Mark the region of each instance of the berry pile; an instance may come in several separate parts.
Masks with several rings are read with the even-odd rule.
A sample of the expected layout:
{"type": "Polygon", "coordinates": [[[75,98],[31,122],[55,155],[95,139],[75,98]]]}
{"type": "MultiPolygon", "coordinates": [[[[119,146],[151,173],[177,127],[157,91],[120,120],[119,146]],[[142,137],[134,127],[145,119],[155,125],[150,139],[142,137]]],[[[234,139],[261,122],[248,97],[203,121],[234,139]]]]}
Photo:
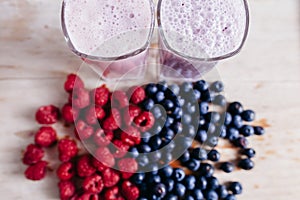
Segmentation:
{"type": "Polygon", "coordinates": [[[69,74],[63,88],[69,95],[67,103],[60,110],[55,105],[41,106],[36,113],[36,121],[42,125],[35,135],[34,144],[29,144],[23,155],[23,163],[29,166],[25,172],[26,178],[33,180],[41,180],[46,176],[48,162],[43,160],[47,148],[51,148],[55,146],[58,150],[58,159],[61,163],[55,171],[59,180],[58,186],[61,199],[83,200],[87,199],[126,200],[160,199],[164,200],[179,199],[222,199],[231,200],[243,191],[240,183],[234,181],[223,186],[214,175],[215,166],[229,174],[236,168],[251,170],[254,166],[252,159],[255,155],[255,150],[248,147],[248,137],[254,135],[264,135],[264,128],[252,126],[248,123],[255,119],[255,113],[251,110],[244,110],[242,105],[238,102],[227,104],[225,97],[221,93],[225,86],[219,81],[209,84],[202,80],[194,83],[186,82],[180,85],[174,84],[169,86],[166,82],[152,83],[142,86],[136,86],[129,88],[126,92],[119,90],[112,92],[104,85],[91,90],[86,89],[82,80],[74,74],[69,74]],[[220,162],[220,154],[215,147],[220,139],[227,140],[238,148],[241,156],[236,163],[230,162],[220,162]],[[57,132],[51,125],[58,122],[60,117],[70,127],[75,127],[73,133],[59,139],[57,132]],[[79,149],[77,145],[80,142],[85,149],[79,149]],[[171,161],[176,161],[178,166],[174,166],[171,161]],[[217,106],[219,111],[213,111],[217,106]]]}

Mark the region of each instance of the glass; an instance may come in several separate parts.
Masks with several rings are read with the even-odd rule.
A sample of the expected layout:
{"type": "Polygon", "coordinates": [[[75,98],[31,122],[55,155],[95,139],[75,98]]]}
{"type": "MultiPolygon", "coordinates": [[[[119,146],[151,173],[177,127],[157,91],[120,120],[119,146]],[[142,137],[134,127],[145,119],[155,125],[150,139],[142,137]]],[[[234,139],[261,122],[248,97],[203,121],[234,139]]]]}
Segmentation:
{"type": "Polygon", "coordinates": [[[122,78],[129,79],[143,78],[146,66],[146,61],[155,23],[154,4],[152,0],[119,1],[120,0],[64,0],[62,6],[61,20],[63,32],[69,48],[105,80],[113,80],[122,78]]]}
{"type": "Polygon", "coordinates": [[[159,0],[158,5],[158,18],[160,58],[160,74],[162,79],[188,79],[195,80],[200,78],[207,72],[214,68],[218,61],[231,57],[238,53],[241,49],[247,37],[249,25],[249,13],[247,0],[159,0]]]}

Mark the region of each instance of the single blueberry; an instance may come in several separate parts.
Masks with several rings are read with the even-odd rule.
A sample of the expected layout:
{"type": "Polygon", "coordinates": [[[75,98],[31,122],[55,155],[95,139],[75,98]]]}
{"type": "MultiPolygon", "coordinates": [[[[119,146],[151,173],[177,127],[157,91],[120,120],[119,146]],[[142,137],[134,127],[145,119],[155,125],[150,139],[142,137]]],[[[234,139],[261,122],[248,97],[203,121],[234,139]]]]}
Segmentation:
{"type": "Polygon", "coordinates": [[[231,194],[227,195],[227,197],[223,200],[236,200],[236,199],[235,195],[231,194]]]}
{"type": "Polygon", "coordinates": [[[161,179],[159,175],[153,175],[150,173],[148,173],[145,179],[147,183],[151,184],[160,183],[161,181],[161,179]]]}
{"type": "Polygon", "coordinates": [[[240,133],[246,137],[248,137],[255,134],[253,133],[255,132],[253,127],[249,125],[243,125],[240,130],[240,133]]]}
{"type": "Polygon", "coordinates": [[[197,111],[196,108],[196,104],[193,104],[189,102],[185,105],[186,112],[189,114],[192,114],[196,112],[197,111]]]}
{"type": "Polygon", "coordinates": [[[180,89],[180,88],[177,84],[174,84],[170,85],[169,89],[176,95],[179,95],[180,89]]]}
{"type": "Polygon", "coordinates": [[[182,83],[182,85],[180,87],[180,92],[182,93],[186,93],[190,92],[193,88],[193,86],[191,82],[186,82],[182,83]]]}
{"type": "Polygon", "coordinates": [[[242,112],[241,115],[241,116],[244,121],[251,122],[255,120],[255,112],[252,110],[246,110],[242,112]]]}
{"type": "Polygon", "coordinates": [[[207,145],[211,147],[217,146],[218,142],[219,138],[218,140],[218,137],[214,136],[209,136],[206,142],[207,145]]]}
{"type": "Polygon", "coordinates": [[[197,100],[201,98],[201,92],[198,90],[194,89],[193,91],[195,99],[196,100],[197,100]]]}
{"type": "Polygon", "coordinates": [[[226,98],[222,95],[218,94],[220,95],[217,95],[214,97],[213,104],[218,105],[222,107],[225,107],[227,103],[226,98]]]}
{"type": "Polygon", "coordinates": [[[173,123],[170,128],[174,131],[175,134],[180,134],[182,131],[182,124],[180,123],[173,123]]]}
{"type": "Polygon", "coordinates": [[[231,125],[238,129],[242,127],[243,125],[243,121],[240,115],[236,115],[234,116],[233,116],[232,120],[231,125]]]}
{"type": "Polygon", "coordinates": [[[166,186],[167,191],[170,192],[173,190],[175,183],[176,182],[172,179],[168,178],[169,179],[163,179],[163,182],[166,186]]]}
{"type": "Polygon", "coordinates": [[[232,120],[232,115],[230,113],[226,112],[225,115],[224,125],[226,125],[227,127],[227,125],[231,124],[232,120]]]}
{"type": "Polygon", "coordinates": [[[145,155],[140,155],[137,159],[137,161],[139,165],[139,166],[144,167],[148,165],[149,164],[149,160],[147,156],[145,155]]]}
{"type": "Polygon", "coordinates": [[[184,173],[183,169],[179,168],[177,168],[173,170],[173,172],[172,176],[175,180],[179,182],[183,180],[185,176],[185,171],[184,173]]]}
{"type": "Polygon", "coordinates": [[[196,135],[196,140],[200,142],[200,143],[204,143],[207,139],[208,135],[207,136],[207,131],[199,129],[196,135]]]}
{"type": "Polygon", "coordinates": [[[175,135],[173,130],[169,128],[164,128],[160,135],[161,137],[166,139],[168,141],[172,140],[175,135]]]}
{"type": "Polygon", "coordinates": [[[145,110],[149,111],[153,108],[155,103],[154,102],[152,99],[145,99],[147,100],[143,101],[142,106],[145,110]]]}
{"type": "Polygon", "coordinates": [[[161,137],[159,135],[156,135],[152,136],[149,142],[149,144],[152,150],[158,150],[160,147],[162,143],[161,137]]]}
{"type": "Polygon", "coordinates": [[[200,161],[195,159],[191,159],[185,163],[185,166],[190,170],[194,172],[198,170],[200,167],[200,161]]]}
{"type": "Polygon", "coordinates": [[[226,134],[227,132],[226,137],[227,138],[231,141],[232,141],[236,140],[239,136],[239,132],[236,128],[230,127],[231,128],[227,129],[226,134]]]}
{"type": "Polygon", "coordinates": [[[174,104],[171,100],[167,99],[166,98],[163,102],[163,105],[166,110],[169,111],[173,110],[174,106],[174,104]]]}
{"type": "Polygon", "coordinates": [[[216,190],[219,186],[219,182],[217,178],[215,177],[209,177],[207,180],[207,188],[212,190],[216,190]]]}
{"type": "Polygon", "coordinates": [[[163,198],[165,196],[167,192],[166,187],[164,184],[160,183],[158,185],[157,183],[154,187],[154,194],[159,198],[163,198]]]}
{"type": "Polygon", "coordinates": [[[201,100],[207,102],[213,102],[214,101],[215,93],[212,91],[207,90],[201,93],[201,100]]]}
{"type": "Polygon", "coordinates": [[[179,157],[179,161],[183,163],[189,161],[190,159],[190,154],[188,150],[184,151],[184,153],[179,157]]]}
{"type": "Polygon", "coordinates": [[[208,90],[209,86],[209,85],[206,81],[202,80],[195,82],[195,88],[201,92],[207,90],[208,90]]]}
{"type": "Polygon", "coordinates": [[[182,197],[184,196],[186,191],[186,187],[182,184],[180,183],[176,183],[174,187],[174,191],[175,195],[176,195],[181,198],[182,197]]]}
{"type": "Polygon", "coordinates": [[[152,135],[150,132],[145,132],[143,133],[142,134],[142,139],[141,137],[142,142],[147,143],[148,143],[152,135]]]}
{"type": "Polygon", "coordinates": [[[234,115],[238,115],[242,113],[243,111],[243,107],[241,103],[239,102],[233,102],[231,103],[230,103],[227,109],[228,112],[234,115]]]}
{"type": "Polygon", "coordinates": [[[169,116],[167,116],[164,126],[166,127],[170,127],[174,122],[175,121],[173,117],[169,116]]]}
{"type": "Polygon", "coordinates": [[[168,194],[165,198],[165,200],[178,200],[178,197],[176,195],[172,194],[168,194]]]}
{"type": "Polygon", "coordinates": [[[229,173],[233,171],[234,170],[234,166],[233,163],[229,162],[223,162],[222,164],[221,162],[220,169],[227,173],[229,173]]]}
{"type": "Polygon", "coordinates": [[[145,89],[146,93],[149,95],[151,95],[155,94],[158,90],[157,86],[156,85],[156,84],[151,83],[147,85],[145,89]]]}
{"type": "Polygon", "coordinates": [[[204,116],[200,116],[198,125],[200,126],[204,126],[206,122],[204,116]]]}
{"type": "Polygon", "coordinates": [[[216,191],[217,191],[217,193],[219,197],[219,198],[223,199],[227,197],[228,195],[228,191],[225,185],[219,185],[219,186],[216,191]]]}
{"type": "Polygon", "coordinates": [[[207,163],[201,163],[201,165],[199,171],[202,176],[207,177],[211,177],[214,173],[214,167],[211,165],[207,163]]]}
{"type": "Polygon", "coordinates": [[[171,177],[173,172],[173,168],[170,166],[168,165],[164,167],[159,170],[159,174],[163,177],[167,178],[171,177]]]}
{"type": "Polygon", "coordinates": [[[209,112],[205,115],[205,119],[209,122],[214,123],[218,123],[220,121],[221,117],[221,116],[218,112],[212,111],[213,112],[209,112]]]}
{"type": "Polygon", "coordinates": [[[168,152],[164,152],[163,156],[162,161],[164,164],[169,164],[173,159],[173,158],[172,154],[168,152]]]}
{"type": "Polygon", "coordinates": [[[259,126],[255,126],[254,129],[255,136],[256,135],[264,135],[265,133],[265,131],[263,127],[259,126]]]}
{"type": "Polygon", "coordinates": [[[245,159],[243,159],[239,161],[238,166],[243,169],[246,170],[250,170],[254,167],[254,163],[251,159],[247,158],[245,159]]]}
{"type": "Polygon", "coordinates": [[[192,149],[191,153],[193,158],[198,160],[203,161],[207,159],[207,151],[204,149],[199,147],[195,147],[197,148],[192,149]]]}
{"type": "Polygon", "coordinates": [[[131,179],[133,182],[134,183],[140,185],[138,184],[142,184],[145,178],[145,173],[135,173],[131,178],[131,179]]]}
{"type": "Polygon", "coordinates": [[[204,115],[208,113],[209,108],[209,104],[206,102],[200,102],[199,105],[199,110],[200,114],[204,115]]]}
{"type": "Polygon", "coordinates": [[[241,136],[236,139],[231,142],[236,146],[244,149],[245,147],[246,149],[249,144],[249,141],[243,136],[241,136]]]}
{"type": "Polygon", "coordinates": [[[218,127],[217,128],[218,132],[220,133],[219,136],[219,137],[224,138],[226,137],[227,133],[227,131],[226,126],[222,125],[218,127]]]}
{"type": "Polygon", "coordinates": [[[203,200],[204,198],[203,194],[201,190],[202,189],[198,189],[198,188],[194,190],[191,192],[192,196],[196,199],[194,200],[203,200]]]}
{"type": "Polygon", "coordinates": [[[185,200],[195,200],[193,196],[189,195],[188,194],[185,198],[185,200]]]}
{"type": "Polygon", "coordinates": [[[242,150],[242,154],[247,156],[249,158],[253,158],[254,157],[256,153],[254,149],[252,148],[246,148],[248,149],[244,149],[242,150]]]}
{"type": "Polygon", "coordinates": [[[201,190],[205,190],[207,187],[207,181],[205,177],[203,176],[199,176],[197,180],[197,181],[196,185],[197,189],[201,190]]]}
{"type": "Polygon", "coordinates": [[[209,152],[207,155],[209,160],[214,161],[212,162],[216,162],[220,160],[220,153],[216,150],[214,149],[210,151],[209,152]]]}
{"type": "Polygon", "coordinates": [[[150,146],[146,144],[141,144],[143,145],[139,145],[138,148],[139,152],[143,153],[147,153],[151,152],[151,147],[150,146]]]}
{"type": "Polygon", "coordinates": [[[136,158],[139,156],[139,153],[137,148],[135,147],[131,147],[129,150],[131,157],[136,158]]]}
{"type": "Polygon", "coordinates": [[[219,92],[218,93],[223,91],[224,90],[224,86],[223,82],[219,81],[217,81],[213,82],[210,86],[210,89],[215,92],[219,92]]]}
{"type": "Polygon", "coordinates": [[[164,92],[160,91],[159,91],[154,95],[153,100],[157,103],[158,103],[162,102],[165,98],[164,92]]]}
{"type": "Polygon", "coordinates": [[[217,193],[215,193],[217,192],[213,190],[209,190],[205,192],[205,199],[208,200],[218,200],[219,198],[217,193]]]}
{"type": "Polygon", "coordinates": [[[165,81],[161,81],[157,83],[157,86],[158,90],[162,91],[166,91],[168,88],[167,82],[165,81]]]}
{"type": "Polygon", "coordinates": [[[160,151],[153,151],[155,152],[151,152],[149,155],[149,160],[152,162],[158,162],[162,157],[162,155],[160,151]]]}
{"type": "Polygon", "coordinates": [[[196,180],[195,176],[191,175],[187,175],[184,179],[182,183],[183,183],[187,190],[192,190],[194,189],[196,184],[196,180]]]}
{"type": "Polygon", "coordinates": [[[236,195],[237,194],[241,194],[243,190],[242,185],[238,182],[234,182],[230,183],[230,184],[228,188],[232,193],[232,194],[236,195]]]}
{"type": "Polygon", "coordinates": [[[160,105],[155,105],[151,110],[152,113],[155,118],[158,119],[162,117],[164,112],[163,112],[162,108],[163,109],[160,105]]]}
{"type": "Polygon", "coordinates": [[[184,114],[182,117],[182,123],[185,124],[190,124],[192,121],[192,116],[189,114],[184,114]]]}
{"type": "Polygon", "coordinates": [[[174,141],[172,140],[164,147],[165,149],[165,151],[169,152],[173,151],[176,145],[174,141]]]}

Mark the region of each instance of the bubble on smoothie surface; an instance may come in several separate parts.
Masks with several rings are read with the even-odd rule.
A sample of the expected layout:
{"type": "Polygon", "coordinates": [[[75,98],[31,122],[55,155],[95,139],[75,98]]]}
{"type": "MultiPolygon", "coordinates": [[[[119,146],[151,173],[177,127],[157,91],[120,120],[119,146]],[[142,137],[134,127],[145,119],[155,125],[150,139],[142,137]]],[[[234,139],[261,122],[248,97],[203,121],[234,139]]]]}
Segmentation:
{"type": "Polygon", "coordinates": [[[67,32],[72,43],[76,50],[82,53],[95,56],[108,57],[114,57],[123,55],[137,50],[146,44],[150,32],[151,20],[151,12],[150,1],[146,0],[131,0],[127,1],[113,0],[65,0],[64,19],[67,32]]]}
{"type": "Polygon", "coordinates": [[[161,22],[164,32],[165,37],[169,45],[175,50],[189,56],[196,57],[215,57],[227,54],[237,49],[241,43],[243,38],[246,25],[246,14],[243,0],[163,0],[161,7],[161,22]]]}

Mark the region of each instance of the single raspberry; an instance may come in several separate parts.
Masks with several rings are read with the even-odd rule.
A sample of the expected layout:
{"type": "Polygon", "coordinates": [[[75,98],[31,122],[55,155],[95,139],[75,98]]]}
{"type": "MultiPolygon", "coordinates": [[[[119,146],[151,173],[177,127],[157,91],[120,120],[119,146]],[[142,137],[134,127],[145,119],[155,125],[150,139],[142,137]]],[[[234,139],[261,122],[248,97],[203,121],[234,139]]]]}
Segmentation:
{"type": "Polygon", "coordinates": [[[126,128],[122,131],[121,130],[120,136],[122,141],[127,144],[131,146],[135,145],[136,144],[140,144],[141,140],[141,135],[139,131],[135,128],[131,126],[126,128]]]}
{"type": "Polygon", "coordinates": [[[105,116],[106,114],[104,110],[104,109],[99,106],[92,106],[90,107],[86,110],[85,117],[86,122],[91,125],[94,125],[98,123],[98,120],[102,120],[105,116]]]}
{"type": "Polygon", "coordinates": [[[83,120],[79,120],[75,123],[75,127],[74,131],[76,136],[79,140],[85,140],[89,138],[93,135],[94,131],[93,127],[92,127],[84,122],[83,120]]]}
{"type": "Polygon", "coordinates": [[[70,179],[74,176],[75,172],[73,163],[71,162],[64,162],[66,163],[62,163],[58,168],[56,172],[57,176],[60,180],[65,181],[70,179]]]}
{"type": "Polygon", "coordinates": [[[45,106],[39,107],[35,115],[36,121],[40,124],[53,124],[57,122],[59,115],[59,110],[56,106],[52,105],[49,105],[45,106]]]}
{"type": "Polygon", "coordinates": [[[122,183],[122,193],[127,200],[134,200],[138,199],[140,193],[138,188],[131,183],[130,181],[126,180],[122,183]]]}
{"type": "Polygon", "coordinates": [[[43,159],[44,154],[44,150],[39,147],[39,146],[33,144],[29,144],[31,145],[28,145],[24,154],[23,159],[23,163],[27,165],[31,165],[36,163],[40,161],[41,161],[42,157],[43,159]]]}
{"type": "Polygon", "coordinates": [[[43,147],[49,147],[56,143],[57,139],[57,135],[55,130],[51,127],[47,127],[43,126],[38,131],[35,136],[35,143],[40,146],[43,147]]]}
{"type": "Polygon", "coordinates": [[[120,170],[122,174],[122,176],[125,180],[126,179],[130,178],[134,172],[135,173],[138,169],[138,165],[135,159],[131,158],[124,158],[118,161],[118,163],[119,170],[120,170]]]}
{"type": "Polygon", "coordinates": [[[116,109],[112,109],[110,115],[103,121],[102,128],[105,130],[111,131],[115,130],[119,128],[121,124],[121,119],[120,112],[116,109]]]}
{"type": "Polygon", "coordinates": [[[134,119],[134,122],[137,127],[143,132],[144,132],[150,129],[154,125],[155,121],[155,119],[152,113],[151,112],[147,112],[145,111],[143,112],[139,115],[139,116],[134,119]]]}
{"type": "Polygon", "coordinates": [[[111,100],[112,104],[112,108],[115,108],[120,109],[128,106],[129,105],[129,101],[127,96],[125,92],[119,90],[112,92],[111,100]]]}
{"type": "Polygon", "coordinates": [[[96,172],[96,168],[93,166],[90,155],[84,155],[82,156],[81,156],[77,162],[76,169],[77,167],[77,174],[81,177],[86,177],[90,176],[96,172]]]}
{"type": "Polygon", "coordinates": [[[113,167],[115,165],[115,161],[114,157],[111,153],[107,147],[100,147],[96,150],[95,154],[96,158],[97,159],[101,162],[108,167],[113,167]]]}
{"type": "Polygon", "coordinates": [[[130,98],[130,102],[135,103],[133,104],[138,104],[142,102],[146,97],[146,95],[145,91],[142,87],[136,86],[134,86],[129,89],[127,94],[130,95],[131,95],[130,98]]]}
{"type": "Polygon", "coordinates": [[[114,135],[112,131],[108,131],[104,132],[104,130],[99,128],[99,129],[96,130],[94,134],[94,140],[97,145],[101,147],[106,146],[109,144],[110,144],[111,140],[113,139],[114,135]]]}
{"type": "Polygon", "coordinates": [[[84,86],[84,84],[82,80],[77,75],[73,74],[69,74],[67,77],[67,79],[64,84],[64,88],[66,92],[70,93],[72,92],[74,88],[83,88],[84,86]]]}
{"type": "Polygon", "coordinates": [[[43,161],[40,161],[35,164],[29,166],[24,173],[26,178],[32,180],[40,180],[44,178],[46,174],[47,168],[47,162],[43,161]]]}
{"type": "Polygon", "coordinates": [[[71,198],[73,196],[75,192],[75,187],[74,183],[73,183],[70,181],[60,181],[58,184],[60,195],[60,199],[63,200],[67,200],[71,198]]]}
{"type": "Polygon", "coordinates": [[[120,178],[119,174],[113,169],[109,168],[105,169],[102,173],[104,185],[106,187],[111,187],[115,185],[119,182],[120,178]]]}
{"type": "Polygon", "coordinates": [[[101,192],[103,190],[104,186],[103,180],[101,176],[97,174],[94,174],[94,175],[86,177],[83,182],[82,185],[83,188],[85,192],[93,194],[97,194],[101,192]]]}
{"type": "Polygon", "coordinates": [[[70,103],[68,103],[64,105],[62,109],[62,116],[64,120],[68,123],[73,123],[78,117],[79,113],[77,109],[73,107],[72,106],[70,103]]]}
{"type": "Polygon", "coordinates": [[[120,140],[114,140],[113,142],[114,146],[113,151],[113,156],[116,158],[121,158],[125,156],[128,151],[128,150],[130,147],[129,145],[120,140]]]}
{"type": "Polygon", "coordinates": [[[74,89],[72,97],[72,102],[73,106],[74,106],[79,109],[81,109],[87,107],[90,103],[90,98],[89,93],[86,89],[82,88],[78,88],[74,89]]]}
{"type": "Polygon", "coordinates": [[[93,156],[92,161],[92,163],[95,168],[99,171],[101,172],[108,168],[108,167],[101,162],[95,158],[93,156]]]}
{"type": "Polygon", "coordinates": [[[104,199],[107,200],[125,200],[121,195],[121,194],[118,187],[116,186],[114,187],[109,188],[105,191],[104,195],[104,199]]]}
{"type": "Polygon", "coordinates": [[[60,161],[65,162],[69,161],[72,158],[76,156],[78,152],[78,148],[76,142],[73,140],[69,139],[65,138],[67,139],[63,139],[58,142],[58,147],[59,157],[60,161]]]}
{"type": "Polygon", "coordinates": [[[93,99],[95,104],[99,106],[102,106],[106,105],[109,99],[109,92],[108,87],[107,89],[105,85],[102,85],[102,86],[95,89],[91,92],[91,98],[93,99]]]}
{"type": "Polygon", "coordinates": [[[135,117],[139,116],[141,112],[141,109],[137,106],[133,105],[129,105],[129,107],[122,108],[124,109],[122,110],[123,116],[123,120],[124,124],[128,126],[131,125],[135,117]]]}

